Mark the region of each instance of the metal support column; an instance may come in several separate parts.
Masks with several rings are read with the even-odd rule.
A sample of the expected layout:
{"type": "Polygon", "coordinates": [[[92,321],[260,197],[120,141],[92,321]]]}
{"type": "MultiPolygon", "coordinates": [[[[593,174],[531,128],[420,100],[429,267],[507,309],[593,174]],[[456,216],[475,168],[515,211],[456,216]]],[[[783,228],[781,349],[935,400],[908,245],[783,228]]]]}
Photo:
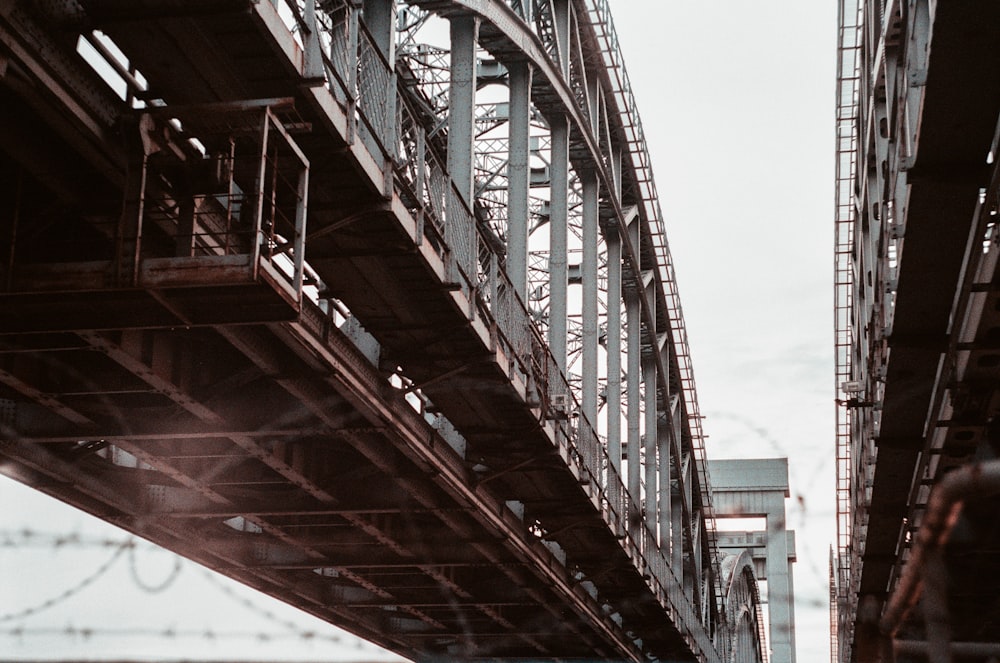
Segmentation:
{"type": "Polygon", "coordinates": [[[451,55],[449,96],[447,169],[458,190],[471,209],[473,200],[473,155],[474,145],[476,73],[476,46],[479,24],[479,19],[473,16],[459,15],[450,18],[451,55]]]}
{"type": "Polygon", "coordinates": [[[621,239],[616,228],[609,228],[606,238],[608,269],[606,346],[607,354],[607,450],[612,467],[620,474],[621,468],[621,417],[622,413],[621,400],[622,393],[621,374],[621,332],[622,284],[621,239]]]}
{"type": "Polygon", "coordinates": [[[672,504],[671,495],[671,434],[669,417],[663,416],[657,416],[658,455],[658,494],[657,498],[658,506],[658,541],[661,549],[665,554],[669,555],[672,542],[671,535],[672,504]]]}
{"type": "Polygon", "coordinates": [[[553,0],[553,13],[555,29],[555,36],[558,49],[558,62],[564,78],[569,81],[570,63],[570,0],[553,0]]]}
{"type": "Polygon", "coordinates": [[[595,172],[587,172],[582,174],[582,315],[582,414],[596,431],[597,418],[598,330],[598,207],[599,181],[595,172]]]}
{"type": "MultiPolygon", "coordinates": [[[[451,59],[450,66],[451,85],[449,89],[448,139],[447,168],[458,194],[470,211],[473,207],[474,197],[474,151],[476,72],[476,54],[479,18],[467,15],[457,15],[450,18],[451,59]]],[[[475,224],[456,196],[448,193],[446,211],[446,237],[452,250],[450,254],[455,260],[449,264],[449,272],[458,266],[468,280],[475,278],[477,257],[475,224]]],[[[463,279],[453,272],[449,277],[459,282],[463,279]]]]}
{"type": "Polygon", "coordinates": [[[673,448],[678,455],[672,459],[671,475],[674,480],[670,486],[671,498],[671,541],[670,545],[671,557],[671,564],[675,574],[679,579],[683,580],[684,530],[684,511],[685,505],[690,503],[686,494],[680,491],[682,486],[686,488],[689,484],[688,464],[685,460],[685,456],[680,452],[683,429],[682,415],[684,411],[682,397],[679,392],[670,399],[670,419],[673,448]]]}
{"type": "Polygon", "coordinates": [[[614,185],[614,196],[620,203],[621,199],[623,176],[622,151],[620,147],[616,146],[612,148],[611,159],[611,168],[614,185]]]}
{"type": "Polygon", "coordinates": [[[644,514],[647,526],[655,532],[657,507],[657,463],[656,458],[658,443],[657,418],[657,375],[655,362],[652,357],[645,357],[642,362],[645,413],[644,422],[644,477],[645,489],[644,514]]]}
{"type": "Polygon", "coordinates": [[[529,198],[529,160],[531,66],[526,62],[508,63],[509,81],[509,104],[508,191],[507,272],[516,292],[526,302],[527,282],[529,198]]]}
{"type": "Polygon", "coordinates": [[[788,541],[785,518],[784,497],[780,492],[768,496],[768,507],[766,517],[767,543],[767,591],[769,608],[771,659],[772,663],[795,663],[795,654],[793,646],[794,634],[788,628],[792,623],[793,610],[789,569],[788,541]]]}
{"type": "Polygon", "coordinates": [[[561,372],[565,375],[567,371],[567,299],[568,277],[567,259],[568,181],[568,159],[569,128],[565,118],[560,117],[552,122],[551,130],[550,183],[550,241],[549,264],[550,294],[549,317],[549,347],[561,372]]]}
{"type": "Polygon", "coordinates": [[[641,334],[639,293],[633,285],[626,289],[627,354],[626,388],[627,400],[627,453],[628,491],[635,505],[630,510],[630,522],[638,515],[634,510],[640,498],[640,392],[641,360],[641,334]]]}

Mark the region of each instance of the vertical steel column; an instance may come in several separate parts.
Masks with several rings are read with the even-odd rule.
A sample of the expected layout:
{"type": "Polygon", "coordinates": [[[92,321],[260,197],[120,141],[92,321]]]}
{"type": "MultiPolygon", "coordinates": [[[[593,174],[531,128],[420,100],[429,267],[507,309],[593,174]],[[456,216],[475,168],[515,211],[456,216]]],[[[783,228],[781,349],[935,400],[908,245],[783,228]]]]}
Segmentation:
{"type": "Polygon", "coordinates": [[[529,206],[530,94],[532,71],[528,62],[516,62],[508,64],[509,80],[509,107],[508,188],[508,227],[507,272],[515,290],[523,300],[527,301],[528,227],[529,206]]]}
{"type": "MultiPolygon", "coordinates": [[[[583,251],[582,266],[583,290],[582,315],[583,336],[582,361],[582,375],[583,411],[595,429],[597,423],[598,351],[598,279],[599,205],[600,181],[596,172],[587,172],[582,177],[582,247],[583,251]]],[[[591,71],[587,73],[588,90],[587,101],[592,134],[597,135],[601,105],[601,93],[600,82],[595,71],[591,71]]]]}
{"type": "MultiPolygon", "coordinates": [[[[383,146],[391,157],[395,157],[398,150],[396,131],[396,84],[395,61],[396,29],[396,7],[395,0],[363,0],[363,20],[376,46],[385,58],[390,68],[390,88],[385,95],[386,135],[382,136],[383,146]]],[[[391,164],[386,167],[391,169],[391,164]]]]}
{"type": "Polygon", "coordinates": [[[474,202],[474,149],[476,73],[476,48],[479,20],[476,16],[458,15],[450,18],[451,59],[450,66],[451,83],[449,89],[447,170],[458,193],[457,198],[449,189],[446,198],[446,237],[450,246],[448,270],[451,278],[460,283],[464,279],[454,271],[456,266],[469,282],[475,282],[477,257],[475,224],[458,198],[471,210],[474,202]]]}
{"type": "MultiPolygon", "coordinates": [[[[684,531],[683,526],[685,504],[690,503],[685,494],[681,490],[682,485],[686,488],[691,477],[687,472],[688,465],[683,455],[677,455],[674,459],[673,476],[676,480],[676,488],[672,485],[670,489],[672,498],[671,511],[671,564],[675,574],[678,578],[683,580],[684,531]]],[[[682,415],[684,411],[682,397],[679,393],[673,396],[670,405],[671,430],[673,449],[680,453],[683,431],[682,415]]]]}
{"type": "Polygon", "coordinates": [[[658,445],[657,414],[657,375],[655,362],[651,356],[643,359],[642,366],[644,389],[645,421],[644,452],[644,474],[645,490],[644,513],[647,525],[654,531],[656,526],[657,500],[658,491],[656,482],[657,476],[657,465],[656,456],[658,445]]]}
{"type": "Polygon", "coordinates": [[[669,397],[665,395],[663,426],[660,425],[661,417],[657,417],[658,453],[658,480],[659,484],[658,497],[658,518],[659,544],[661,549],[668,558],[672,543],[670,530],[672,514],[671,485],[671,456],[672,452],[670,419],[668,415],[670,404],[669,397]]]}
{"type": "Polygon", "coordinates": [[[615,191],[614,192],[616,198],[620,203],[623,178],[622,149],[618,146],[613,146],[611,156],[611,165],[612,175],[614,182],[615,191]]]}
{"type": "Polygon", "coordinates": [[[639,293],[633,284],[626,288],[627,356],[626,386],[627,400],[627,425],[628,429],[627,442],[628,490],[635,503],[630,511],[631,516],[639,515],[634,511],[640,497],[640,391],[641,355],[641,333],[639,293]]]}
{"type": "Polygon", "coordinates": [[[622,413],[621,400],[622,393],[621,374],[621,330],[622,286],[621,239],[616,226],[608,229],[606,237],[608,269],[607,302],[607,334],[606,339],[607,363],[607,450],[612,466],[619,475],[621,470],[621,417],[622,413]]]}
{"type": "Polygon", "coordinates": [[[375,44],[390,63],[393,63],[395,58],[396,14],[395,0],[363,0],[362,10],[364,22],[372,37],[375,44]]]}
{"type": "Polygon", "coordinates": [[[794,636],[789,630],[794,608],[792,604],[788,557],[788,540],[786,529],[784,494],[780,491],[773,491],[764,496],[766,501],[766,543],[767,587],[770,627],[771,662],[776,663],[795,663],[795,653],[792,645],[794,636]]]}
{"type": "MultiPolygon", "coordinates": [[[[302,38],[303,42],[303,73],[306,78],[324,82],[326,75],[323,58],[322,48],[319,36],[319,27],[316,15],[316,2],[306,2],[303,13],[305,28],[302,38]]],[[[128,105],[131,106],[131,98],[128,105]]],[[[133,94],[130,89],[129,95],[133,94]]]]}
{"type": "Polygon", "coordinates": [[[526,23],[531,24],[533,20],[533,6],[534,0],[521,0],[521,5],[522,15],[526,23]]]}
{"type": "Polygon", "coordinates": [[[555,36],[558,52],[558,60],[564,79],[569,80],[570,64],[570,0],[553,0],[553,17],[555,29],[555,36]]]}
{"type": "Polygon", "coordinates": [[[567,299],[568,277],[567,259],[568,181],[568,159],[569,127],[564,117],[558,117],[551,125],[550,186],[550,218],[549,287],[550,291],[549,322],[549,347],[561,372],[565,375],[567,371],[567,299]]]}
{"type": "Polygon", "coordinates": [[[450,18],[450,34],[451,52],[449,97],[447,169],[459,192],[471,209],[473,199],[473,152],[474,146],[476,71],[476,44],[478,33],[479,19],[473,16],[459,15],[450,18]]]}
{"type": "Polygon", "coordinates": [[[587,172],[582,174],[582,295],[582,413],[590,424],[596,430],[597,419],[598,329],[598,210],[599,182],[596,172],[587,172]]]}
{"type": "MultiPolygon", "coordinates": [[[[567,301],[568,273],[567,262],[568,242],[567,238],[569,167],[568,149],[569,143],[569,126],[565,117],[558,117],[551,122],[550,187],[550,233],[549,274],[550,284],[549,347],[561,372],[567,375],[567,301]]],[[[556,40],[559,50],[559,65],[564,79],[569,80],[568,42],[569,38],[569,0],[554,0],[553,7],[556,40]]]]}

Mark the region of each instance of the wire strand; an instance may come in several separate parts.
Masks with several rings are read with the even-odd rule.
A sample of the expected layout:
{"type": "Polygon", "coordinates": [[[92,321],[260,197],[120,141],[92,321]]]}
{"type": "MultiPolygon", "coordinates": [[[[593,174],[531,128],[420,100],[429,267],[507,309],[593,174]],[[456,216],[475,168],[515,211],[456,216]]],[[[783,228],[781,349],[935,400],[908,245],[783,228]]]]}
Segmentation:
{"type": "Polygon", "coordinates": [[[0,615],[0,623],[6,622],[34,615],[49,609],[67,600],[85,589],[105,574],[126,551],[132,547],[132,541],[128,540],[122,543],[109,559],[100,566],[90,575],[77,584],[37,605],[14,612],[0,615]]]}

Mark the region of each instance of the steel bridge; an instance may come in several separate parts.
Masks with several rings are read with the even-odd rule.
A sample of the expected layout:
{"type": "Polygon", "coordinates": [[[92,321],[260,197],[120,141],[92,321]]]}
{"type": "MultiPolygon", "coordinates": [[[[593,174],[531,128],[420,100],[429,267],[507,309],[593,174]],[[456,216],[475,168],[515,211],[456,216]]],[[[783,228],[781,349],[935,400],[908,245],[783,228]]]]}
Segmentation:
{"type": "Polygon", "coordinates": [[[1000,493],[998,376],[1000,327],[997,214],[1000,173],[997,166],[1000,102],[1000,6],[996,2],[840,1],[840,60],[837,105],[836,343],[838,363],[838,553],[831,577],[839,614],[834,661],[919,660],[982,660],[1000,655],[1000,605],[995,583],[1000,537],[996,494],[1000,493]]]}
{"type": "MultiPolygon", "coordinates": [[[[0,285],[0,468],[4,473],[403,655],[418,659],[591,659],[701,661],[764,661],[751,566],[719,562],[698,408],[680,305],[645,141],[605,0],[414,0],[403,6],[389,0],[11,0],[0,3],[0,157],[2,278],[0,285]]],[[[772,641],[775,660],[792,660],[789,644],[772,641]]]]}

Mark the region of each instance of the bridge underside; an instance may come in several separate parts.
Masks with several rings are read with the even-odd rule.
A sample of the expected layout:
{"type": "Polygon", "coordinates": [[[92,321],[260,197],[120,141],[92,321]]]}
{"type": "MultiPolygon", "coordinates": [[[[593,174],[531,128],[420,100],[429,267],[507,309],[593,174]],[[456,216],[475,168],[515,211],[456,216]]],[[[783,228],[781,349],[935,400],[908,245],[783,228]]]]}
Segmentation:
{"type": "MultiPolygon", "coordinates": [[[[891,600],[926,519],[931,487],[957,467],[994,458],[998,453],[996,423],[1000,405],[997,389],[998,292],[996,215],[998,195],[997,143],[1000,100],[998,8],[994,3],[939,3],[929,12],[925,3],[893,2],[878,19],[884,59],[874,65],[872,80],[862,75],[862,118],[856,189],[857,221],[854,226],[855,375],[865,396],[846,402],[855,423],[850,474],[857,510],[852,514],[855,539],[848,551],[853,579],[846,602],[861,601],[850,613],[848,627],[855,628],[853,660],[868,660],[880,636],[875,622],[884,605],[891,600]]],[[[969,501],[947,547],[947,577],[942,618],[955,642],[995,641],[1000,615],[993,580],[998,561],[998,500],[978,497],[969,501]]],[[[893,625],[903,639],[929,639],[933,626],[920,609],[913,609],[907,622],[893,625]]],[[[866,21],[874,21],[874,7],[865,7],[866,21]]],[[[879,57],[865,50],[861,59],[879,57]]]]}
{"type": "MultiPolygon", "coordinates": [[[[604,517],[601,493],[563,439],[570,423],[549,408],[539,388],[518,371],[468,289],[453,281],[447,265],[398,195],[385,196],[384,164],[348,136],[349,118],[324,89],[298,75],[302,53],[288,35],[282,42],[267,3],[202,2],[196,15],[164,2],[86,2],[90,19],[112,37],[194,136],[210,150],[227,148],[213,122],[225,123],[234,150],[273,113],[308,164],[308,286],[324,288],[317,301],[295,292],[288,261],[266,260],[248,244],[231,255],[207,243],[208,196],[196,205],[202,235],[179,221],[185,203],[171,150],[188,137],[174,126],[152,154],[139,123],[76,56],[73,28],[40,30],[41,20],[19,4],[0,23],[0,180],[6,269],[0,295],[0,471],[408,657],[639,658],[646,651],[668,660],[694,660],[690,645],[604,517]],[[160,217],[143,225],[141,239],[126,232],[140,202],[158,201],[160,217]],[[346,321],[321,299],[337,299],[351,311],[346,321]],[[248,113],[258,125],[236,127],[248,113]]],[[[267,166],[276,181],[298,171],[267,166]]],[[[280,146],[282,164],[296,156],[280,146]]]]}

